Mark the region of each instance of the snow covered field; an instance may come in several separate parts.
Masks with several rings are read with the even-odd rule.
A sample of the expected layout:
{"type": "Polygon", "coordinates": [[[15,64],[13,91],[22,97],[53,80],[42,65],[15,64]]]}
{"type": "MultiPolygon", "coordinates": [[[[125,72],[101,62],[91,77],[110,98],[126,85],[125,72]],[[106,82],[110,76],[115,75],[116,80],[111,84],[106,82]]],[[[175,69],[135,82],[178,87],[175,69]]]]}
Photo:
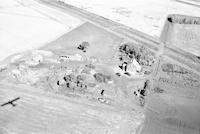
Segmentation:
{"type": "Polygon", "coordinates": [[[10,0],[0,1],[0,19],[1,17],[0,26],[0,60],[2,60],[6,57],[12,54],[30,49],[38,48],[39,47],[59,37],[71,29],[83,23],[80,20],[65,14],[60,13],[59,11],[53,10],[51,8],[43,7],[36,2],[28,0],[24,1],[10,0]]]}
{"type": "Polygon", "coordinates": [[[143,0],[114,0],[116,1],[108,0],[104,1],[100,0],[60,0],[67,3],[86,10],[105,17],[133,28],[153,36],[159,37],[159,35],[164,24],[165,19],[167,15],[168,7],[169,0],[161,0],[163,1],[157,0],[147,0],[149,1],[143,0]]]}
{"type": "MultiPolygon", "coordinates": [[[[169,133],[174,134],[178,132],[186,134],[193,133],[199,133],[199,98],[200,77],[191,72],[192,67],[187,65],[181,67],[185,62],[192,60],[185,58],[181,64],[181,56],[185,56],[165,48],[166,51],[158,61],[156,54],[134,42],[129,42],[110,31],[92,23],[82,21],[67,14],[71,7],[69,5],[65,13],[32,0],[7,0],[0,3],[0,43],[1,47],[0,52],[0,60],[15,53],[25,51],[29,49],[42,48],[42,50],[23,53],[14,57],[7,58],[9,63],[1,67],[0,88],[0,102],[4,103],[16,96],[21,98],[15,108],[6,107],[0,111],[0,133],[9,133],[13,132],[18,133],[36,132],[57,133],[93,133],[98,134],[108,133],[121,134],[134,133],[137,131],[141,134],[157,134],[169,133]],[[146,94],[149,90],[156,95],[146,94]],[[137,129],[140,124],[141,131],[137,129]],[[86,51],[81,51],[82,46],[86,51]],[[145,117],[144,123],[141,123],[145,117]]],[[[164,23],[168,14],[175,13],[198,16],[200,12],[200,8],[171,0],[114,0],[61,0],[67,3],[136,29],[159,39],[164,23]]],[[[197,73],[199,71],[195,67],[200,67],[195,64],[194,69],[197,73]]]]}
{"type": "MultiPolygon", "coordinates": [[[[24,50],[36,48],[44,44],[53,40],[62,35],[71,29],[81,24],[81,21],[56,10],[43,6],[32,0],[7,0],[5,1],[1,1],[0,6],[0,15],[1,19],[0,24],[0,43],[1,47],[0,54],[0,60],[14,53],[24,51],[24,50]]],[[[100,0],[61,0],[67,3],[86,10],[118,22],[153,36],[159,38],[166,18],[168,14],[172,13],[176,13],[189,15],[198,16],[200,12],[200,8],[194,6],[188,5],[171,0],[147,0],[115,0],[114,2],[111,0],[104,1],[100,0]]]]}
{"type": "Polygon", "coordinates": [[[99,0],[60,0],[67,3],[86,10],[97,14],[118,22],[131,27],[138,30],[153,36],[159,37],[164,24],[164,22],[168,14],[172,13],[176,13],[188,15],[198,16],[200,13],[200,8],[189,5],[188,5],[171,0],[147,0],[149,1],[143,0],[114,0],[116,1],[109,0],[105,1],[99,0]]]}

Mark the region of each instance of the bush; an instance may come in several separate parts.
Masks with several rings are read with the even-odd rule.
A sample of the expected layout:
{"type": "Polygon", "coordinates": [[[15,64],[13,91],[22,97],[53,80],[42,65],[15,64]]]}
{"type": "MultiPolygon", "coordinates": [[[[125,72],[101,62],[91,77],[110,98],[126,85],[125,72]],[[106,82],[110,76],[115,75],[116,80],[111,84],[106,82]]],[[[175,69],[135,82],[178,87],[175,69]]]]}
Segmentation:
{"type": "Polygon", "coordinates": [[[86,49],[90,46],[89,42],[83,41],[85,42],[83,42],[80,44],[79,45],[77,48],[80,50],[83,50],[81,51],[86,52],[86,49]]]}
{"type": "Polygon", "coordinates": [[[96,79],[95,80],[101,83],[105,83],[110,80],[111,80],[111,77],[107,75],[105,75],[101,73],[96,73],[92,76],[96,79]]]}
{"type": "Polygon", "coordinates": [[[153,53],[148,50],[143,46],[139,47],[135,47],[134,44],[130,43],[124,43],[126,44],[122,44],[119,48],[119,52],[121,53],[119,59],[125,61],[132,61],[130,60],[134,59],[141,65],[147,66],[151,66],[155,61],[155,56],[154,58],[153,53]]]}

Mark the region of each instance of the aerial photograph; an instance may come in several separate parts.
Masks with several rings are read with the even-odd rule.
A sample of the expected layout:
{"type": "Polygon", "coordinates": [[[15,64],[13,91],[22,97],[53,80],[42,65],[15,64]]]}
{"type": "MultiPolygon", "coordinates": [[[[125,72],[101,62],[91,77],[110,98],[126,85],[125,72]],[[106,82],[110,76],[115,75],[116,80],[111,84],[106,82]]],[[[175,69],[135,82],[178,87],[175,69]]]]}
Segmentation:
{"type": "Polygon", "coordinates": [[[0,134],[200,134],[200,0],[0,0],[0,134]]]}

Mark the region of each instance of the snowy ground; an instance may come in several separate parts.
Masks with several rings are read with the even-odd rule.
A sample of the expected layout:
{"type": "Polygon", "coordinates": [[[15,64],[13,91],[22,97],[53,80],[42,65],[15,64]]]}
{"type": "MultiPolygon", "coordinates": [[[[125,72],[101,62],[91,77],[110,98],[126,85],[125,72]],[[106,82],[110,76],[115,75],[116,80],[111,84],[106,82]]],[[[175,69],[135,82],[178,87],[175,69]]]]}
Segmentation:
{"type": "MultiPolygon", "coordinates": [[[[200,17],[200,6],[195,6],[184,3],[178,2],[178,0],[177,1],[175,0],[171,0],[170,4],[169,2],[168,14],[182,14],[187,15],[200,17]]],[[[193,4],[200,5],[200,1],[198,0],[195,1],[197,2],[193,2],[196,0],[193,1],[194,0],[182,0],[188,2],[192,1],[191,2],[193,4]]]]}
{"type": "Polygon", "coordinates": [[[31,1],[6,0],[0,2],[0,19],[1,17],[0,26],[0,48],[1,46],[0,55],[0,60],[2,60],[6,57],[17,52],[26,51],[24,50],[37,48],[57,38],[76,26],[80,25],[83,22],[75,18],[51,9],[46,7],[43,7],[35,2],[31,1]]]}
{"type": "MultiPolygon", "coordinates": [[[[67,3],[86,10],[97,14],[118,22],[143,32],[156,37],[159,37],[163,27],[164,23],[165,20],[168,14],[182,14],[195,16],[199,16],[200,14],[200,8],[182,3],[180,3],[174,0],[147,0],[149,1],[143,0],[114,0],[116,1],[109,0],[105,1],[99,0],[62,0],[60,1],[64,1],[67,3]]],[[[200,2],[191,2],[194,4],[198,4],[200,2]]]]}
{"type": "Polygon", "coordinates": [[[22,99],[18,102],[16,107],[14,108],[8,106],[0,110],[0,133],[3,134],[66,134],[105,134],[109,133],[114,134],[126,134],[131,132],[134,133],[135,127],[141,122],[138,122],[138,113],[134,112],[133,111],[134,115],[132,115],[126,111],[118,108],[109,107],[98,104],[89,104],[75,100],[66,98],[60,98],[52,94],[35,92],[35,89],[27,88],[23,88],[23,85],[19,88],[0,85],[1,88],[0,93],[0,101],[2,102],[7,100],[7,98],[11,98],[14,96],[19,96],[24,99],[22,99]]]}
{"type": "MultiPolygon", "coordinates": [[[[136,114],[130,114],[122,110],[122,112],[117,109],[112,110],[105,108],[100,105],[100,107],[87,107],[68,101],[64,102],[50,96],[42,94],[34,94],[33,89],[27,88],[31,91],[27,91],[21,87],[19,89],[15,87],[8,88],[7,85],[0,84],[1,89],[0,98],[1,102],[6,102],[8,98],[13,98],[14,95],[23,97],[19,102],[19,104],[15,109],[8,111],[8,109],[1,110],[0,113],[6,116],[0,116],[0,133],[8,133],[14,131],[21,133],[27,132],[28,130],[37,131],[44,129],[54,133],[62,133],[64,129],[70,133],[84,133],[88,132],[105,133],[111,132],[117,134],[132,132],[138,124],[140,117],[136,114]],[[3,127],[3,132],[1,130],[3,127]]],[[[0,15],[1,19],[0,24],[0,43],[1,47],[0,54],[0,60],[14,53],[40,47],[57,38],[83,23],[82,21],[55,10],[44,6],[32,0],[7,0],[0,3],[0,15]]],[[[177,13],[198,16],[200,8],[194,6],[188,5],[174,1],[165,0],[161,1],[157,0],[125,0],[106,1],[98,0],[64,0],[68,3],[81,8],[121,23],[148,34],[158,38],[162,30],[166,17],[170,13],[177,13]]],[[[157,108],[159,112],[164,115],[168,115],[164,121],[171,125],[171,129],[175,134],[174,127],[177,124],[181,124],[178,119],[184,117],[184,121],[195,120],[191,124],[199,125],[199,120],[195,115],[199,116],[199,106],[196,105],[188,106],[195,103],[188,101],[177,100],[170,95],[161,100],[153,99],[147,103],[151,104],[153,105],[149,105],[151,112],[157,108]],[[164,101],[162,104],[154,106],[155,103],[164,101]],[[174,113],[181,116],[177,116],[178,120],[174,117],[174,113]],[[191,110],[198,108],[197,110],[188,114],[191,110]],[[172,103],[174,107],[169,107],[172,103]],[[173,108],[176,106],[180,106],[177,108],[173,108]]],[[[156,134],[155,129],[158,133],[169,132],[161,128],[162,127],[167,128],[162,123],[162,115],[160,120],[156,118],[154,122],[158,122],[160,130],[154,128],[151,117],[159,115],[155,112],[154,114],[151,113],[147,114],[147,123],[152,124],[152,134],[156,134]]],[[[186,125],[183,123],[183,128],[179,132],[191,133],[191,131],[185,132],[190,129],[185,129],[186,125]]],[[[74,39],[82,40],[83,36],[79,37],[78,38],[76,32],[74,39]]],[[[93,34],[84,34],[92,39],[94,39],[93,34]]],[[[110,44],[105,37],[101,36],[100,37],[110,44]]],[[[96,45],[101,41],[97,40],[98,41],[93,43],[96,45]]],[[[66,40],[64,40],[63,46],[67,44],[66,40]]],[[[147,133],[150,133],[148,124],[147,133]]],[[[135,86],[137,85],[130,85],[131,89],[135,86]]],[[[193,81],[198,82],[198,78],[197,80],[190,79],[193,81]]],[[[120,79],[122,84],[123,86],[123,79],[120,79]]],[[[180,72],[178,69],[173,72],[180,72]]],[[[107,34],[102,34],[109,38],[107,34]]],[[[1,80],[5,80],[4,75],[1,80]]],[[[131,79],[130,83],[135,83],[131,79]]],[[[188,92],[192,94],[191,89],[188,92]]],[[[87,27],[85,31],[89,31],[87,27]]],[[[70,41],[74,41],[70,37],[70,41]]],[[[69,49],[61,49],[65,51],[69,49]]],[[[56,82],[52,84],[58,85],[56,82]]],[[[199,132],[199,131],[195,131],[192,133],[199,132]]],[[[105,49],[100,49],[105,51],[105,49]]]]}
{"type": "Polygon", "coordinates": [[[164,23],[167,13],[168,10],[169,0],[165,0],[159,1],[161,0],[147,0],[149,1],[143,0],[114,0],[116,1],[108,0],[104,1],[100,0],[61,0],[66,2],[67,3],[86,10],[105,17],[133,28],[148,34],[154,36],[158,37],[160,35],[162,27],[163,27],[164,23]]]}
{"type": "MultiPolygon", "coordinates": [[[[60,36],[68,31],[74,27],[81,24],[81,21],[77,19],[67,15],[60,12],[46,7],[39,4],[33,0],[8,0],[0,2],[0,15],[1,19],[0,24],[0,43],[1,47],[0,54],[0,61],[6,57],[11,54],[29,49],[36,48],[49,42],[60,36]]],[[[118,22],[126,25],[143,32],[158,38],[162,30],[167,14],[174,13],[184,14],[189,15],[198,16],[200,12],[200,8],[193,6],[181,3],[171,0],[147,0],[149,1],[143,0],[115,0],[114,2],[111,0],[104,1],[100,0],[63,0],[67,3],[97,14],[118,22]]]]}

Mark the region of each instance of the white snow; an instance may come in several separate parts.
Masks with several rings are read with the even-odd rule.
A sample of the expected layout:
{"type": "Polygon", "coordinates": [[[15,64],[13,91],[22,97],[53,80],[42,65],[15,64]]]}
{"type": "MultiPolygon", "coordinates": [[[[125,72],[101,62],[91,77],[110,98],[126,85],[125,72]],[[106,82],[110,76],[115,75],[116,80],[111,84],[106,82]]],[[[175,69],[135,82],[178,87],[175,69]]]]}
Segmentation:
{"type": "MultiPolygon", "coordinates": [[[[156,37],[160,37],[160,35],[164,25],[164,23],[168,14],[182,14],[196,16],[200,16],[200,8],[198,7],[193,6],[177,2],[174,0],[61,0],[59,1],[63,1],[66,3],[86,10],[102,16],[123,24],[150,35],[156,37]]],[[[200,5],[200,2],[196,2],[193,4],[197,4],[200,5]]],[[[185,1],[189,1],[187,0],[182,0],[185,1]]]]}
{"type": "Polygon", "coordinates": [[[160,34],[168,11],[169,0],[61,0],[67,3],[86,10],[102,16],[123,24],[153,36],[159,37],[160,34]]]}
{"type": "MultiPolygon", "coordinates": [[[[172,13],[179,14],[188,15],[200,17],[200,6],[198,7],[182,3],[176,2],[177,1],[172,1],[169,3],[169,7],[170,7],[168,11],[168,14],[174,14],[172,13]]],[[[194,1],[190,1],[197,5],[200,5],[200,0],[198,3],[198,0],[196,2],[194,1]]],[[[181,0],[184,1],[188,2],[188,0],[181,0]]]]}
{"type": "MultiPolygon", "coordinates": [[[[82,21],[78,19],[66,14],[62,12],[43,5],[38,3],[33,0],[2,0],[0,3],[0,19],[1,17],[0,26],[0,60],[2,60],[6,57],[12,54],[30,49],[34,49],[39,47],[57,38],[68,31],[79,25],[83,23],[82,21]]],[[[197,16],[200,14],[200,8],[193,6],[184,4],[171,0],[105,0],[62,0],[69,4],[70,4],[113,20],[131,27],[135,29],[156,37],[159,37],[163,27],[166,18],[168,14],[172,13],[176,13],[197,16]]]]}
{"type": "Polygon", "coordinates": [[[33,49],[32,54],[36,55],[40,54],[39,55],[47,56],[45,57],[50,57],[54,55],[51,51],[39,50],[34,50],[33,49]]]}
{"type": "Polygon", "coordinates": [[[41,61],[42,63],[44,59],[42,55],[38,54],[33,54],[31,58],[32,59],[27,60],[26,63],[27,65],[31,66],[35,66],[41,63],[41,61]]]}
{"type": "Polygon", "coordinates": [[[21,54],[16,54],[18,55],[14,55],[11,59],[10,62],[13,63],[17,62],[19,59],[23,57],[23,55],[21,54]]]}
{"type": "Polygon", "coordinates": [[[55,39],[67,32],[73,28],[79,26],[83,22],[78,19],[53,9],[45,7],[31,0],[25,0],[27,1],[19,0],[5,0],[0,2],[0,19],[1,17],[0,26],[0,60],[2,60],[6,57],[12,54],[23,51],[38,48],[55,39]]]}
{"type": "Polygon", "coordinates": [[[134,59],[133,59],[131,64],[130,62],[127,66],[127,72],[128,72],[133,75],[134,75],[138,72],[136,71],[140,72],[142,68],[142,66],[140,66],[138,62],[134,59]]]}

